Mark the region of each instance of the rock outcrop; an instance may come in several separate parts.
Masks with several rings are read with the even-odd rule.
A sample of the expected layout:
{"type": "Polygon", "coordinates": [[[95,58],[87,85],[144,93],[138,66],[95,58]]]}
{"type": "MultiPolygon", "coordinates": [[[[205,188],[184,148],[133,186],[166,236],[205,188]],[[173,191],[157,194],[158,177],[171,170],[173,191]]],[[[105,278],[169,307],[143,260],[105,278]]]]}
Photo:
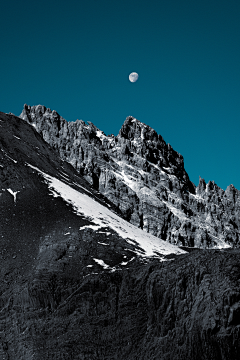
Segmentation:
{"type": "Polygon", "coordinates": [[[74,122],[68,122],[57,113],[40,105],[32,106],[25,105],[20,117],[30,123],[59,154],[62,159],[69,162],[96,189],[105,196],[122,212],[125,219],[140,228],[171,243],[181,246],[207,248],[219,248],[228,246],[239,247],[240,207],[240,192],[231,185],[225,191],[220,188],[212,181],[207,184],[200,178],[198,186],[194,186],[184,168],[183,156],[173,150],[170,144],[166,144],[162,137],[153,129],[130,116],[124,122],[117,136],[107,136],[93,124],[89,122],[87,126],[81,119],[74,122]]]}
{"type": "MultiPolygon", "coordinates": [[[[239,359],[240,341],[240,321],[239,250],[199,250],[162,263],[151,261],[145,264],[137,259],[115,271],[108,270],[97,264],[87,264],[90,259],[87,254],[90,249],[86,244],[84,249],[71,250],[72,261],[46,258],[46,253],[41,253],[26,282],[21,282],[7,290],[1,298],[2,306],[0,321],[0,330],[1,338],[0,355],[2,359],[16,360],[45,359],[96,359],[143,360],[162,359],[177,360],[181,359],[192,360],[210,359],[215,360],[235,360],[239,359]]],[[[81,240],[83,244],[90,242],[92,249],[97,243],[97,239],[93,233],[85,232],[81,240]]]]}
{"type": "MultiPolygon", "coordinates": [[[[189,253],[185,253],[177,247],[172,246],[176,251],[163,256],[160,252],[152,256],[144,256],[143,251],[137,242],[122,236],[107,225],[104,210],[108,210],[113,221],[119,209],[89,184],[93,171],[83,177],[51,147],[39,133],[25,121],[13,115],[0,113],[0,346],[0,360],[83,360],[87,359],[150,360],[156,359],[173,360],[239,360],[240,342],[240,249],[188,249],[189,253]],[[74,194],[101,207],[101,215],[97,218],[105,225],[99,228],[83,210],[83,200],[80,204],[81,211],[77,211],[73,202],[67,201],[71,196],[69,187],[75,190],[74,194]],[[54,188],[54,184],[58,184],[58,190],[68,186],[65,196],[54,188]]],[[[162,176],[163,181],[169,179],[171,167],[181,168],[182,161],[180,156],[174,155],[179,160],[169,159],[168,172],[154,162],[146,159],[149,169],[143,170],[134,164],[136,155],[122,154],[123,145],[116,145],[113,152],[118,152],[111,164],[117,163],[110,176],[123,176],[112,189],[112,198],[117,199],[116,188],[119,184],[119,196],[132,196],[142,205],[142,228],[146,227],[146,218],[154,209],[168,232],[169,223],[173,226],[174,216],[180,220],[175,224],[188,234],[192,226],[184,226],[183,215],[192,221],[195,215],[186,215],[178,203],[183,204],[195,214],[203,213],[206,248],[213,229],[218,235],[218,225],[227,223],[229,214],[237,211],[238,193],[231,185],[225,192],[212,183],[205,184],[202,179],[194,194],[190,192],[192,186],[183,170],[170,189],[155,195],[158,184],[154,182],[152,176],[162,176]],[[140,179],[142,186],[129,177],[138,172],[147,178],[140,179]],[[150,200],[142,200],[142,187],[150,200]],[[218,219],[219,209],[228,209],[220,215],[225,219],[218,219]],[[203,206],[197,207],[195,199],[201,199],[203,206]],[[132,174],[127,171],[132,165],[132,174]],[[194,201],[187,207],[189,199],[194,201]]],[[[120,228],[124,223],[147,240],[153,237],[118,217],[120,228]]],[[[106,166],[111,162],[109,152],[101,150],[106,166]]],[[[155,237],[157,245],[161,242],[163,250],[172,245],[155,237]]],[[[201,246],[200,224],[195,233],[201,246]]],[[[232,216],[232,234],[236,233],[236,223],[232,216]]],[[[134,211],[129,213],[131,220],[134,213],[138,222],[135,202],[134,211]]],[[[95,129],[91,138],[96,140],[95,135],[100,131],[95,129]]]]}

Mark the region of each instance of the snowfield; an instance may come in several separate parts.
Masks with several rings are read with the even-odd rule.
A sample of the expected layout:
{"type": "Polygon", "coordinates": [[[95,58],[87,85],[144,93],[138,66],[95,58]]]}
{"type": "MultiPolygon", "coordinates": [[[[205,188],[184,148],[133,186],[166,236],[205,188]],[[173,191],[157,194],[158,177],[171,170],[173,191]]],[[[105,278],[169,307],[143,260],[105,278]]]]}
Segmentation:
{"type": "Polygon", "coordinates": [[[73,206],[75,213],[84,217],[93,223],[93,225],[86,225],[80,228],[80,231],[87,227],[91,228],[97,231],[101,229],[103,232],[106,227],[110,228],[132,245],[133,244],[139,246],[143,251],[136,249],[136,254],[144,257],[149,256],[161,257],[161,255],[176,254],[182,254],[186,252],[183,250],[142,230],[129,223],[87,195],[79,192],[71,187],[71,186],[43,172],[39,169],[27,163],[28,166],[42,174],[43,178],[48,185],[51,192],[54,197],[62,197],[65,201],[73,206]]]}

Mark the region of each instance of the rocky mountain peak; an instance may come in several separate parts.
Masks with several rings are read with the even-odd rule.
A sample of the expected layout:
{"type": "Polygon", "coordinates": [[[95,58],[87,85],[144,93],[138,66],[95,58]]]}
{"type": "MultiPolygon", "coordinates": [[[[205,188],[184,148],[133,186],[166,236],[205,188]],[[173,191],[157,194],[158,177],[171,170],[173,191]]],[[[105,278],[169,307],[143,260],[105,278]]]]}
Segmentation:
{"type": "Polygon", "coordinates": [[[154,129],[153,129],[149,126],[141,122],[132,116],[128,116],[124,122],[119,132],[118,137],[122,137],[131,140],[129,141],[138,140],[148,140],[157,142],[158,140],[158,135],[154,129]]]}
{"type": "Polygon", "coordinates": [[[57,113],[41,105],[35,106],[25,105],[20,117],[30,123],[42,136],[60,156],[64,160],[68,162],[98,191],[112,202],[129,222],[140,228],[173,244],[188,246],[207,247],[223,247],[238,243],[240,238],[240,222],[239,218],[240,198],[239,192],[231,184],[225,191],[218,187],[214,180],[207,183],[199,176],[199,183],[197,187],[191,182],[184,166],[183,156],[173,149],[171,145],[166,143],[160,134],[131,115],[126,118],[117,136],[107,136],[91,122],[86,123],[80,119],[74,122],[68,122],[57,113]]]}
{"type": "Polygon", "coordinates": [[[11,114],[0,113],[0,258],[1,262],[0,281],[0,359],[16,360],[45,359],[89,359],[150,360],[154,359],[189,360],[239,360],[240,342],[240,262],[239,258],[240,192],[231,185],[224,191],[212,181],[206,182],[200,177],[198,187],[191,183],[184,168],[183,158],[159,137],[155,141],[148,138],[151,128],[133,118],[126,119],[122,136],[107,136],[92,123],[83,121],[67,122],[56,112],[39,105],[32,107],[25,105],[21,116],[25,121],[11,114]],[[131,131],[134,125],[139,134],[137,139],[131,131]],[[146,129],[145,138],[141,138],[142,128],[146,129]]]}
{"type": "Polygon", "coordinates": [[[22,112],[19,117],[29,122],[30,123],[36,123],[39,118],[43,118],[48,125],[49,122],[52,123],[50,124],[67,121],[61,117],[56,111],[57,110],[52,110],[42,105],[31,106],[24,103],[24,107],[22,112]]]}
{"type": "Polygon", "coordinates": [[[234,203],[236,203],[236,202],[240,197],[240,191],[235,188],[231,183],[226,189],[225,192],[225,194],[228,199],[234,203]]]}

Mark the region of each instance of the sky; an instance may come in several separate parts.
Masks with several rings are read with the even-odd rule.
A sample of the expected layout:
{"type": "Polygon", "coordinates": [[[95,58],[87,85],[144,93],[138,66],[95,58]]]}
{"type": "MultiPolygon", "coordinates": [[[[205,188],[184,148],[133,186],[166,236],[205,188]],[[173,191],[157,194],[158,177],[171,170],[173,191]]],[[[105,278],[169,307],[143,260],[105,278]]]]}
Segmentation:
{"type": "Polygon", "coordinates": [[[107,134],[117,135],[126,117],[130,115],[155,129],[175,150],[183,155],[185,167],[191,181],[198,185],[200,175],[205,181],[214,180],[216,184],[225,190],[228,185],[232,184],[240,191],[240,168],[239,164],[240,134],[240,0],[123,0],[119,1],[111,0],[64,1],[42,0],[41,2],[8,0],[0,3],[1,20],[0,25],[0,111],[20,115],[25,103],[32,106],[40,104],[56,111],[69,122],[78,119],[92,122],[107,134]],[[127,78],[131,72],[137,72],[140,76],[134,84],[127,78]]]}

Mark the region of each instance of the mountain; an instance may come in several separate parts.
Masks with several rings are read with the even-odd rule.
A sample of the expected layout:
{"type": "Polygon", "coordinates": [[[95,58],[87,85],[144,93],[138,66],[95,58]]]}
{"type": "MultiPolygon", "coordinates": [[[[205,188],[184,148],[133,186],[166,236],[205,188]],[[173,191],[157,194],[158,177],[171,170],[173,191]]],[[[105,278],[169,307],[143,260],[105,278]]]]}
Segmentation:
{"type": "MultiPolygon", "coordinates": [[[[226,246],[226,238],[216,238],[216,244],[211,245],[222,249],[200,249],[175,246],[164,235],[172,227],[184,224],[184,216],[193,221],[201,228],[201,220],[192,219],[196,215],[186,214],[177,203],[186,204],[186,194],[195,194],[194,199],[209,193],[202,180],[198,189],[191,183],[183,165],[183,158],[168,145],[152,129],[130,117],[124,123],[117,137],[105,135],[91,123],[87,125],[83,122],[68,123],[55,112],[40,106],[30,108],[26,105],[24,112],[18,117],[0,112],[0,327],[0,360],[97,359],[143,360],[154,359],[238,359],[240,348],[240,250],[229,241],[235,249],[226,246]],[[135,143],[135,153],[130,151],[135,143]],[[138,140],[136,132],[141,128],[138,140]]],[[[202,224],[212,224],[216,217],[213,211],[208,213],[202,224]]],[[[231,206],[237,215],[238,193],[236,189],[236,200],[231,206]]],[[[219,196],[224,202],[224,195],[219,191],[219,196]]]]}
{"type": "Polygon", "coordinates": [[[208,248],[238,247],[240,236],[240,193],[232,184],[224,191],[211,180],[207,185],[201,177],[197,187],[191,182],[185,169],[182,155],[173,150],[170,144],[166,144],[162,137],[153,129],[130,116],[124,122],[117,136],[112,135],[107,136],[93,124],[89,122],[87,126],[81,119],[74,122],[68,122],[57,113],[40,105],[36,106],[25,105],[20,117],[28,122],[42,135],[43,139],[55,149],[63,160],[68,162],[96,189],[113,203],[122,213],[126,220],[145,231],[176,245],[189,247],[208,248]]]}

